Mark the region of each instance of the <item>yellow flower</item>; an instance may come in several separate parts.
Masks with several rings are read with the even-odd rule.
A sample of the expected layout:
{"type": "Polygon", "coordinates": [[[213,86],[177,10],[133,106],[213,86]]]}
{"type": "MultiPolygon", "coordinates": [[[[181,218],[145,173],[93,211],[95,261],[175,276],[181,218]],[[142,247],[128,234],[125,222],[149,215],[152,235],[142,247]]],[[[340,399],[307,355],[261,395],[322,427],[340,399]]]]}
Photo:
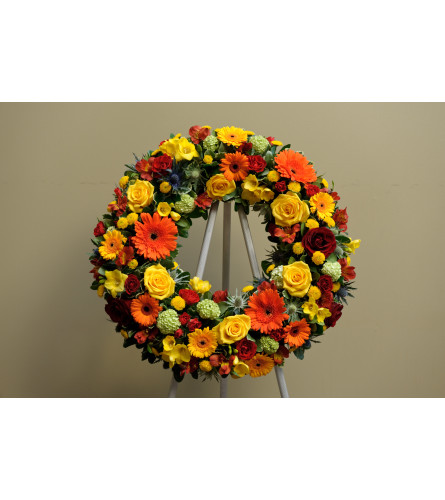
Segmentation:
{"type": "Polygon", "coordinates": [[[138,219],[138,217],[139,217],[137,213],[131,212],[133,213],[128,214],[126,218],[129,225],[133,225],[138,219]]]}
{"type": "Polygon", "coordinates": [[[124,291],[124,286],[126,278],[127,280],[128,275],[121,273],[118,269],[111,271],[105,271],[106,280],[104,284],[105,288],[109,291],[114,298],[118,295],[116,294],[124,291]]]}
{"type": "Polygon", "coordinates": [[[171,211],[170,213],[170,217],[176,222],[181,218],[181,215],[178,213],[174,211],[171,211]]]}
{"type": "Polygon", "coordinates": [[[267,175],[267,179],[271,182],[277,182],[280,178],[280,174],[275,170],[271,170],[267,175]]]}
{"type": "Polygon", "coordinates": [[[299,196],[295,192],[289,191],[285,194],[279,194],[277,198],[271,203],[272,215],[274,216],[276,224],[283,227],[289,227],[299,222],[306,222],[309,216],[309,209],[306,203],[300,200],[299,196]]]}
{"type": "Polygon", "coordinates": [[[178,311],[180,311],[184,309],[186,304],[184,299],[178,295],[171,300],[171,305],[178,311]]]}
{"type": "Polygon", "coordinates": [[[318,312],[318,307],[314,299],[310,299],[310,300],[304,303],[302,307],[304,313],[309,316],[310,320],[312,321],[317,314],[318,312]]]}
{"type": "Polygon", "coordinates": [[[281,146],[284,144],[281,141],[275,140],[271,142],[272,145],[281,146]]]}
{"type": "Polygon", "coordinates": [[[256,176],[252,174],[249,174],[244,180],[241,185],[243,189],[250,191],[254,191],[258,188],[259,184],[258,180],[256,176]]]}
{"type": "Polygon", "coordinates": [[[319,251],[315,251],[312,256],[312,260],[316,265],[320,265],[324,263],[325,259],[325,255],[321,252],[319,251]]]}
{"type": "Polygon", "coordinates": [[[173,349],[169,351],[163,351],[161,354],[163,360],[169,363],[169,367],[171,368],[176,364],[186,363],[190,361],[191,355],[186,345],[182,344],[178,344],[173,347],[173,349]]]}
{"type": "Polygon", "coordinates": [[[332,290],[334,293],[338,291],[339,290],[341,286],[339,282],[335,282],[334,284],[333,282],[333,286],[332,290]]]}
{"type": "Polygon", "coordinates": [[[200,369],[205,372],[208,372],[212,371],[213,367],[212,366],[208,360],[204,360],[199,363],[199,365],[200,369]]]}
{"type": "Polygon", "coordinates": [[[170,335],[167,335],[163,340],[163,347],[164,351],[171,351],[174,347],[176,342],[174,336],[170,335]]]}
{"type": "Polygon", "coordinates": [[[128,224],[128,221],[126,217],[120,217],[117,222],[117,226],[119,229],[123,229],[127,228],[128,224]]]}
{"type": "Polygon", "coordinates": [[[355,250],[359,248],[360,247],[361,239],[356,239],[358,240],[353,240],[349,243],[344,246],[346,246],[346,250],[348,253],[352,253],[355,254],[355,250]]]}
{"type": "Polygon", "coordinates": [[[108,204],[107,209],[107,211],[111,213],[112,211],[112,210],[111,206],[117,203],[115,202],[117,201],[112,201],[108,204]]]}
{"type": "Polygon", "coordinates": [[[254,287],[250,285],[246,286],[242,289],[242,292],[246,293],[254,289],[254,287]]]}
{"type": "Polygon", "coordinates": [[[161,150],[159,149],[157,149],[151,153],[151,156],[154,156],[161,152],[161,150]]]}
{"type": "Polygon", "coordinates": [[[329,216],[327,216],[324,218],[324,222],[326,222],[329,227],[333,227],[335,226],[335,222],[333,218],[329,216]]]}
{"type": "Polygon", "coordinates": [[[196,329],[192,332],[189,333],[188,338],[189,339],[188,348],[191,354],[196,357],[200,358],[204,358],[209,356],[213,354],[218,346],[217,340],[215,332],[207,327],[201,329],[196,329]]]}
{"type": "Polygon", "coordinates": [[[311,286],[307,294],[308,295],[310,299],[317,300],[321,297],[321,290],[316,286],[311,286]]]}
{"type": "Polygon", "coordinates": [[[172,187],[171,186],[169,182],[165,181],[160,184],[160,191],[165,194],[170,192],[172,187]]]}
{"type": "Polygon", "coordinates": [[[122,176],[119,182],[120,187],[123,189],[124,189],[127,184],[129,180],[129,176],[122,176]]]}
{"type": "Polygon", "coordinates": [[[128,339],[128,334],[125,330],[121,330],[120,333],[124,339],[128,339]]]}
{"type": "Polygon", "coordinates": [[[246,190],[242,190],[241,198],[246,200],[252,205],[260,201],[261,200],[260,191],[261,190],[250,191],[246,190]]]}
{"type": "Polygon", "coordinates": [[[227,126],[217,130],[217,135],[218,139],[223,143],[237,147],[247,140],[247,135],[246,131],[242,130],[241,128],[233,127],[227,127],[227,126]]]}
{"type": "Polygon", "coordinates": [[[135,183],[130,185],[127,190],[128,206],[130,210],[137,213],[141,213],[143,208],[147,206],[153,202],[154,187],[151,183],[147,181],[143,181],[138,179],[135,183]]]}
{"type": "Polygon", "coordinates": [[[217,335],[218,343],[221,344],[231,344],[246,337],[246,336],[250,329],[251,325],[251,320],[249,316],[245,315],[237,315],[233,316],[228,316],[213,329],[217,335]]]}
{"type": "Polygon", "coordinates": [[[174,292],[175,288],[175,283],[165,268],[160,263],[149,267],[145,270],[144,277],[144,283],[146,288],[151,296],[156,299],[161,300],[171,296],[174,292]]]}
{"type": "Polygon", "coordinates": [[[270,264],[266,270],[266,272],[267,274],[271,272],[275,267],[274,263],[273,265],[272,263],[271,266],[270,264]]]}
{"type": "Polygon", "coordinates": [[[173,265],[172,269],[176,269],[179,265],[175,260],[173,263],[173,265]]]}
{"type": "Polygon", "coordinates": [[[206,183],[206,189],[207,193],[210,198],[215,199],[221,200],[225,195],[232,193],[236,189],[236,185],[234,181],[228,181],[223,174],[216,174],[209,179],[206,183]]]}
{"type": "Polygon", "coordinates": [[[324,188],[328,188],[328,183],[326,179],[322,178],[321,182],[324,187],[324,188]]]}
{"type": "Polygon", "coordinates": [[[324,323],[324,320],[332,315],[328,308],[319,308],[317,314],[317,322],[320,323],[324,323]]]}
{"type": "Polygon", "coordinates": [[[208,281],[204,281],[200,279],[201,278],[195,276],[195,277],[191,279],[189,283],[192,289],[198,293],[201,294],[205,293],[211,289],[211,285],[208,281]]]}
{"type": "Polygon", "coordinates": [[[314,219],[311,218],[306,221],[306,226],[308,229],[312,229],[320,227],[319,226],[319,222],[314,219]]]}
{"type": "Polygon", "coordinates": [[[190,161],[195,157],[200,157],[193,143],[188,141],[185,137],[180,138],[177,143],[177,149],[175,155],[176,162],[177,161],[185,160],[190,161]]]}
{"type": "Polygon", "coordinates": [[[179,137],[177,136],[168,140],[167,140],[161,144],[159,148],[162,153],[168,155],[173,158],[174,157],[175,157],[178,146],[179,137]]]}
{"type": "Polygon", "coordinates": [[[260,199],[266,201],[270,201],[274,198],[275,194],[272,190],[264,186],[260,186],[260,187],[256,192],[260,191],[259,192],[260,199]]]}
{"type": "Polygon", "coordinates": [[[301,255],[304,251],[305,250],[301,242],[296,242],[293,246],[292,248],[293,252],[297,255],[301,255]]]}
{"type": "Polygon", "coordinates": [[[323,221],[326,217],[331,217],[334,211],[335,207],[335,203],[331,195],[327,193],[320,191],[314,195],[310,198],[311,212],[313,213],[317,212],[317,216],[323,221]]]}
{"type": "Polygon", "coordinates": [[[256,134],[252,131],[245,131],[248,137],[249,136],[254,135],[256,134]]]}
{"type": "Polygon", "coordinates": [[[166,217],[167,216],[171,213],[171,209],[170,205],[166,202],[159,202],[157,206],[157,210],[158,214],[162,217],[166,217]]]}
{"type": "Polygon", "coordinates": [[[99,285],[98,289],[97,290],[97,294],[99,297],[103,297],[105,288],[104,285],[99,285]]]}
{"type": "Polygon", "coordinates": [[[99,252],[102,257],[107,260],[111,260],[116,259],[119,254],[123,249],[124,245],[127,240],[120,232],[121,231],[113,230],[109,231],[103,236],[104,240],[99,248],[99,252]]]}
{"type": "Polygon", "coordinates": [[[295,193],[299,193],[301,190],[301,184],[295,181],[291,181],[290,183],[289,181],[288,188],[289,190],[295,192],[295,193]]]}
{"type": "Polygon", "coordinates": [[[311,284],[312,278],[311,272],[309,266],[305,262],[297,261],[289,265],[283,267],[283,285],[290,295],[297,297],[303,297],[308,291],[311,284]]]}
{"type": "Polygon", "coordinates": [[[138,266],[138,261],[136,259],[132,259],[128,264],[128,267],[133,270],[134,269],[138,266]]]}
{"type": "Polygon", "coordinates": [[[235,372],[236,376],[236,378],[239,378],[249,374],[249,367],[243,362],[238,362],[235,367],[234,365],[233,371],[235,372]]]}
{"type": "Polygon", "coordinates": [[[213,160],[212,156],[208,155],[204,155],[203,160],[203,161],[205,164],[209,164],[213,162],[213,160]]]}

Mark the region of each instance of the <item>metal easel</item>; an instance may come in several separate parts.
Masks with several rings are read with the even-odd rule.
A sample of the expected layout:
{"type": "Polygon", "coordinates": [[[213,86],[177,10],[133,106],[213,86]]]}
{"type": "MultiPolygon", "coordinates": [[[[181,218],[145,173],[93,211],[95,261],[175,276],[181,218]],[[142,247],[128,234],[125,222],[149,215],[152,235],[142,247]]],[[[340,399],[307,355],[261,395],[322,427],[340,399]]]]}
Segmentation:
{"type": "MultiPolygon", "coordinates": [[[[223,254],[222,277],[222,290],[229,289],[230,271],[230,252],[231,222],[232,202],[224,202],[223,227],[223,254]]],[[[220,201],[214,201],[210,209],[197,266],[196,275],[202,279],[209,251],[211,238],[215,223],[220,201]]],[[[256,278],[261,278],[261,273],[256,256],[252,238],[246,214],[241,206],[238,212],[247,252],[253,277],[256,278]]],[[[280,392],[281,398],[289,398],[284,376],[283,367],[276,365],[275,372],[280,392]]],[[[220,387],[220,397],[223,398],[227,397],[227,389],[228,377],[221,378],[220,387]]],[[[178,386],[178,382],[172,376],[168,397],[175,398],[178,386]]]]}

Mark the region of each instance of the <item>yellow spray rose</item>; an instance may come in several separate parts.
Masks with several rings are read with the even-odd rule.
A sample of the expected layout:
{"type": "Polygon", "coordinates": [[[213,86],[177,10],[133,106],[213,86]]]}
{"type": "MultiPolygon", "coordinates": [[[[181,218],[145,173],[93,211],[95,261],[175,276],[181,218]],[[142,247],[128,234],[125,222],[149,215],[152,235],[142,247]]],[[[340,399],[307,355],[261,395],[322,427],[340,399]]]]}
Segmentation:
{"type": "Polygon", "coordinates": [[[152,203],[153,199],[154,188],[152,184],[148,181],[144,181],[137,179],[135,183],[130,185],[127,191],[128,205],[131,211],[138,213],[141,213],[143,208],[148,205],[152,203]]]}
{"type": "Polygon", "coordinates": [[[289,191],[285,194],[280,194],[271,204],[272,213],[275,219],[276,224],[283,227],[289,227],[300,222],[306,222],[310,214],[308,205],[300,199],[298,195],[291,191],[289,191]]]}
{"type": "Polygon", "coordinates": [[[145,270],[144,277],[144,283],[146,288],[151,296],[156,299],[161,300],[171,296],[174,292],[175,288],[175,283],[165,268],[160,263],[149,267],[145,270]]]}
{"type": "Polygon", "coordinates": [[[208,196],[213,199],[221,200],[225,195],[232,193],[236,189],[236,185],[234,181],[228,181],[223,174],[216,174],[209,179],[206,184],[206,188],[208,196]]]}
{"type": "Polygon", "coordinates": [[[195,277],[191,279],[189,283],[192,289],[198,293],[201,294],[205,293],[211,289],[211,285],[208,281],[204,281],[200,279],[201,278],[195,276],[195,277]]]}
{"type": "Polygon", "coordinates": [[[231,344],[244,338],[250,330],[251,324],[251,320],[249,316],[245,315],[237,315],[224,318],[222,322],[217,325],[213,330],[217,335],[218,344],[231,344]]]}
{"type": "Polygon", "coordinates": [[[297,261],[289,265],[283,267],[283,286],[289,293],[291,295],[295,297],[303,297],[308,291],[311,285],[312,277],[309,266],[305,262],[297,261]]]}

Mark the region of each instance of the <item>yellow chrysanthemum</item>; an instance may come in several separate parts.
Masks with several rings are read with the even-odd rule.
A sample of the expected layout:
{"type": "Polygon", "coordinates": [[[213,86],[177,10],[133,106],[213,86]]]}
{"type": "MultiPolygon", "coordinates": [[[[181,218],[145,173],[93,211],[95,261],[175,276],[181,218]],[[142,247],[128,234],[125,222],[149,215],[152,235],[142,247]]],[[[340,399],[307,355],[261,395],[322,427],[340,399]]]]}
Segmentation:
{"type": "Polygon", "coordinates": [[[197,329],[193,332],[189,333],[188,337],[189,341],[188,348],[191,354],[196,357],[201,358],[207,357],[214,353],[218,345],[216,333],[212,330],[207,327],[203,329],[197,329]]]}
{"type": "Polygon", "coordinates": [[[204,360],[199,363],[199,365],[200,369],[205,372],[208,372],[212,371],[212,367],[213,368],[211,364],[208,360],[204,360]]]}
{"type": "Polygon", "coordinates": [[[166,217],[171,213],[171,209],[170,205],[166,202],[161,202],[157,205],[157,209],[156,209],[158,213],[161,217],[166,217]]]}
{"type": "Polygon", "coordinates": [[[282,142],[278,140],[275,140],[270,143],[273,145],[278,146],[282,146],[283,144],[282,142]]]}
{"type": "Polygon", "coordinates": [[[339,282],[335,282],[334,284],[333,282],[333,286],[332,290],[334,293],[338,291],[340,289],[341,285],[339,282]]]}
{"type": "Polygon", "coordinates": [[[104,284],[105,288],[109,291],[114,298],[118,295],[116,294],[124,291],[124,285],[128,275],[122,273],[117,269],[111,271],[105,271],[106,280],[104,284]]]}
{"type": "Polygon", "coordinates": [[[246,293],[254,289],[254,287],[250,285],[243,287],[242,292],[246,293]]]}
{"type": "Polygon", "coordinates": [[[306,222],[306,226],[308,229],[312,229],[320,227],[319,226],[319,222],[314,219],[308,219],[306,222]]]}
{"type": "Polygon", "coordinates": [[[295,253],[296,255],[300,255],[304,252],[304,248],[301,242],[297,242],[293,245],[292,249],[294,254],[295,253]]]}
{"type": "Polygon", "coordinates": [[[129,225],[132,225],[138,220],[139,216],[137,213],[131,212],[133,213],[128,214],[127,217],[126,216],[129,225]]]}
{"type": "Polygon", "coordinates": [[[308,294],[309,298],[314,300],[314,301],[318,300],[321,296],[321,290],[316,286],[311,286],[308,291],[307,296],[308,294]]]}
{"type": "Polygon", "coordinates": [[[270,170],[267,175],[267,179],[271,182],[276,182],[280,179],[280,175],[278,171],[276,170],[270,170]]]}
{"type": "Polygon", "coordinates": [[[290,183],[289,181],[288,188],[289,190],[295,192],[295,193],[299,193],[301,190],[301,185],[300,183],[295,181],[291,181],[290,183]]]}
{"type": "Polygon", "coordinates": [[[180,311],[184,309],[186,304],[184,299],[178,295],[171,300],[171,305],[178,311],[180,311]]]}
{"type": "Polygon", "coordinates": [[[97,294],[99,297],[103,297],[105,288],[104,285],[99,285],[98,289],[97,290],[97,294]]]}
{"type": "Polygon", "coordinates": [[[120,232],[116,230],[106,232],[104,236],[104,240],[99,248],[99,252],[102,257],[107,260],[111,260],[116,259],[118,255],[122,250],[127,239],[120,232]]]}
{"type": "Polygon", "coordinates": [[[217,135],[218,139],[225,144],[232,145],[237,147],[247,140],[247,133],[243,129],[231,126],[233,127],[224,127],[218,130],[217,135]]]}
{"type": "Polygon", "coordinates": [[[331,217],[334,211],[335,207],[335,203],[331,195],[327,193],[323,192],[319,192],[310,198],[311,212],[314,213],[316,212],[318,217],[323,220],[327,217],[331,217]]]}
{"type": "Polygon", "coordinates": [[[246,134],[249,136],[255,135],[256,134],[252,131],[246,131],[246,134]]]}
{"type": "Polygon", "coordinates": [[[124,189],[127,184],[129,180],[129,176],[122,176],[119,182],[120,187],[123,189],[124,189]]]}
{"type": "Polygon", "coordinates": [[[126,229],[128,226],[128,221],[126,217],[120,217],[117,222],[117,227],[120,229],[126,229]]]}
{"type": "Polygon", "coordinates": [[[313,264],[319,265],[323,264],[325,260],[325,256],[322,252],[318,251],[315,251],[312,256],[312,261],[315,263],[313,264]]]}
{"type": "Polygon", "coordinates": [[[134,269],[138,266],[138,261],[136,259],[132,259],[128,264],[128,267],[133,270],[134,269]]]}
{"type": "Polygon", "coordinates": [[[203,157],[203,161],[205,164],[209,164],[213,162],[213,160],[212,156],[208,155],[206,155],[203,157]]]}
{"type": "Polygon", "coordinates": [[[171,191],[171,187],[172,188],[169,182],[165,181],[160,184],[160,191],[165,194],[171,191]]]}
{"type": "Polygon", "coordinates": [[[266,272],[267,274],[271,272],[275,267],[274,263],[273,265],[272,263],[271,266],[270,264],[266,270],[266,272]]]}

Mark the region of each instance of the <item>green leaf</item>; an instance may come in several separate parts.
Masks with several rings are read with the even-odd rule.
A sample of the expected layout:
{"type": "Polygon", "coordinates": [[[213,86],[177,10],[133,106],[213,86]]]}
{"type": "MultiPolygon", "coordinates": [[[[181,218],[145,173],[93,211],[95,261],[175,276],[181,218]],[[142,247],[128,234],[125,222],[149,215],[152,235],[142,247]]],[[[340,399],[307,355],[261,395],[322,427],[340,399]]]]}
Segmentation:
{"type": "Polygon", "coordinates": [[[210,300],[212,297],[212,292],[209,291],[205,292],[202,296],[202,298],[203,300],[208,299],[210,300]]]}
{"type": "Polygon", "coordinates": [[[180,218],[176,223],[177,226],[181,228],[189,229],[191,225],[189,221],[187,219],[183,218],[180,218]]]}
{"type": "Polygon", "coordinates": [[[333,263],[333,262],[337,262],[337,255],[336,257],[335,253],[333,253],[327,258],[326,262],[333,263]]]}
{"type": "Polygon", "coordinates": [[[342,235],[337,235],[336,238],[337,241],[341,243],[346,243],[346,244],[350,242],[351,241],[349,237],[342,235]]]}
{"type": "Polygon", "coordinates": [[[222,315],[226,312],[228,308],[228,304],[225,302],[219,302],[218,305],[220,309],[221,315],[222,315]]]}
{"type": "Polygon", "coordinates": [[[300,347],[299,348],[293,351],[293,353],[298,359],[303,360],[304,358],[304,349],[300,347]]]}
{"type": "Polygon", "coordinates": [[[247,339],[253,342],[256,342],[254,338],[248,333],[246,337],[247,339]]]}
{"type": "Polygon", "coordinates": [[[102,266],[100,269],[99,267],[98,274],[99,274],[103,276],[105,276],[105,270],[102,266]]]}
{"type": "Polygon", "coordinates": [[[288,265],[289,265],[296,261],[296,259],[292,256],[291,256],[288,261],[288,265]]]}
{"type": "Polygon", "coordinates": [[[222,201],[227,201],[233,199],[236,195],[236,190],[233,191],[233,192],[226,195],[222,198],[224,200],[222,201]]]}

